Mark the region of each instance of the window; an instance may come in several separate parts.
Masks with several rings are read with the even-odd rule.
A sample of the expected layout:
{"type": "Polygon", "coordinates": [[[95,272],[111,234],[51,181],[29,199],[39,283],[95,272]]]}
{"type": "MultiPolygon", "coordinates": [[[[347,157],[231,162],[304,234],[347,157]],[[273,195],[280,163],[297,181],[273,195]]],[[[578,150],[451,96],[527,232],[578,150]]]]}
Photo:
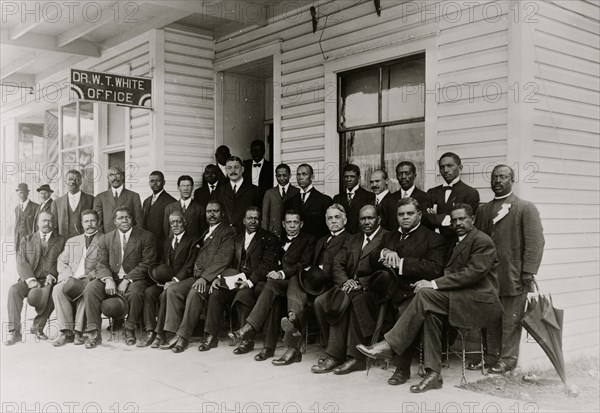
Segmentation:
{"type": "MultiPolygon", "coordinates": [[[[94,107],[93,103],[87,102],[74,102],[61,107],[62,136],[60,149],[63,168],[65,172],[70,169],[78,169],[82,174],[82,185],[81,189],[85,192],[92,194],[94,193],[94,140],[95,134],[94,107]]],[[[63,189],[64,194],[66,191],[66,185],[63,189]]]]}
{"type": "MultiPolygon", "coordinates": [[[[340,135],[340,164],[345,165],[349,163],[357,164],[361,169],[361,186],[369,189],[369,178],[372,171],[382,168],[388,172],[390,180],[390,191],[395,192],[400,188],[395,176],[395,168],[398,163],[405,160],[413,162],[417,169],[417,186],[424,188],[424,177],[425,63],[425,54],[420,54],[401,59],[338,74],[338,131],[340,135]]],[[[344,184],[340,178],[340,188],[344,184]]]]}

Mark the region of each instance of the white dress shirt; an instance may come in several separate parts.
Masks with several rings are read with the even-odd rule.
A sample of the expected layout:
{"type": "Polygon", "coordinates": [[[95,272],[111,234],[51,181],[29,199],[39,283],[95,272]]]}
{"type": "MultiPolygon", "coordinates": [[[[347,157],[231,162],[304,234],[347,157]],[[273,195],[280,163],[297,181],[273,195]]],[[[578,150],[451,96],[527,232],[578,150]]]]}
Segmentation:
{"type": "Polygon", "coordinates": [[[218,224],[210,225],[209,228],[208,233],[205,235],[204,240],[206,240],[211,236],[214,231],[220,224],[219,222],[218,224]]]}
{"type": "Polygon", "coordinates": [[[415,185],[412,186],[412,187],[405,191],[401,188],[400,187],[401,194],[401,198],[411,197],[413,192],[415,188],[415,185]]]}
{"type": "Polygon", "coordinates": [[[118,197],[120,198],[123,188],[124,188],[122,184],[121,186],[117,188],[112,188],[111,186],[111,192],[114,199],[115,192],[116,192],[118,197]]]}
{"type": "Polygon", "coordinates": [[[132,231],[131,227],[127,232],[123,233],[119,230],[120,231],[117,231],[119,238],[121,249],[121,265],[119,271],[117,275],[119,279],[123,279],[127,275],[124,270],[122,265],[124,257],[124,252],[123,235],[125,235],[125,242],[129,242],[129,239],[132,231]]]}
{"type": "Polygon", "coordinates": [[[389,193],[389,190],[387,189],[385,190],[379,194],[376,195],[376,205],[377,205],[382,202],[383,198],[389,193]]]}
{"type": "Polygon", "coordinates": [[[252,160],[252,184],[256,185],[257,186],[259,185],[259,181],[260,175],[262,168],[264,165],[264,158],[258,162],[254,162],[254,160],[252,160]],[[254,166],[258,164],[261,166],[254,166]]]}
{"type": "MultiPolygon", "coordinates": [[[[69,191],[67,194],[68,198],[68,202],[71,210],[74,211],[76,210],[79,204],[81,197],[81,191],[79,191],[75,194],[71,194],[69,191]]],[[[113,191],[113,195],[114,197],[114,193],[113,191]]]]}
{"type": "Polygon", "coordinates": [[[313,189],[313,185],[311,183],[304,191],[301,187],[300,192],[301,202],[302,200],[303,194],[306,194],[304,199],[303,202],[306,202],[308,199],[310,195],[310,191],[313,189]]]}

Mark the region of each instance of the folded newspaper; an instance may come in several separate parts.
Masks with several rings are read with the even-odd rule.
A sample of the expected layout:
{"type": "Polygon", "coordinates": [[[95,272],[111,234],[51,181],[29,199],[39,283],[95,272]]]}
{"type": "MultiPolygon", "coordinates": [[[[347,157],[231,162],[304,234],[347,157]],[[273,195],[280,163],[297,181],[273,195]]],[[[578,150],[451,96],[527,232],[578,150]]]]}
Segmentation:
{"type": "Polygon", "coordinates": [[[221,284],[226,287],[230,290],[236,289],[237,288],[236,284],[239,280],[243,282],[248,280],[247,279],[246,275],[242,272],[241,273],[229,276],[221,276],[222,281],[221,284]]]}

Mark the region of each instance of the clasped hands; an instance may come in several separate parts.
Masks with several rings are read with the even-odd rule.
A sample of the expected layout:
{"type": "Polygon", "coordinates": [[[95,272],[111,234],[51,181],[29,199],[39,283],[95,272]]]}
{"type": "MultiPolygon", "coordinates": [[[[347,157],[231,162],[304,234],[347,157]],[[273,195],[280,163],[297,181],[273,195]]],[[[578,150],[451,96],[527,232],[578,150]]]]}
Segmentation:
{"type": "Polygon", "coordinates": [[[113,295],[118,294],[123,296],[127,290],[128,286],[131,282],[127,279],[123,279],[117,287],[115,281],[111,278],[105,278],[105,291],[107,295],[113,295]]]}

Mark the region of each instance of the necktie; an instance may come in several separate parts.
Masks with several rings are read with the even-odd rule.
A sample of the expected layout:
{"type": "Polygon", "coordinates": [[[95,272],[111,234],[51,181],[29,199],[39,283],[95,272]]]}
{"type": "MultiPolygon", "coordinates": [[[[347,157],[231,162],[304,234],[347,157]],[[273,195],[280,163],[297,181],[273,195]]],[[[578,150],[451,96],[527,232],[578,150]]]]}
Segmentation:
{"type": "Polygon", "coordinates": [[[87,236],[86,234],[85,239],[85,245],[86,251],[89,247],[89,245],[90,245],[93,238],[93,234],[92,236],[87,236]]]}
{"type": "Polygon", "coordinates": [[[42,245],[43,253],[45,254],[47,246],[47,234],[43,234],[42,237],[42,245]]]}
{"type": "Polygon", "coordinates": [[[174,245],[173,246],[173,250],[176,251],[179,244],[179,241],[178,237],[175,237],[174,245]]]}
{"type": "Polygon", "coordinates": [[[118,193],[119,192],[115,191],[114,196],[115,203],[118,203],[118,193]]]}
{"type": "Polygon", "coordinates": [[[380,201],[379,202],[379,198],[376,197],[375,204],[376,207],[378,205],[380,201]]]}
{"type": "Polygon", "coordinates": [[[185,214],[187,207],[186,209],[186,205],[185,201],[182,201],[182,210],[185,214]]]}
{"type": "Polygon", "coordinates": [[[348,204],[350,205],[352,201],[353,195],[353,193],[352,192],[348,192],[347,197],[348,195],[348,204]]]}
{"type": "Polygon", "coordinates": [[[281,193],[282,199],[284,199],[286,194],[285,187],[282,187],[281,193]]]}
{"type": "Polygon", "coordinates": [[[408,193],[406,191],[402,191],[402,198],[406,198],[408,197],[408,193]]]}
{"type": "Polygon", "coordinates": [[[237,191],[237,184],[234,184],[233,189],[234,195],[237,191]]]}
{"type": "Polygon", "coordinates": [[[452,186],[448,185],[449,186],[444,186],[445,194],[445,202],[447,203],[452,190],[452,186]]]}
{"type": "Polygon", "coordinates": [[[257,163],[253,164],[253,167],[261,167],[261,164],[260,163],[257,163]]]}
{"type": "Polygon", "coordinates": [[[401,240],[405,240],[408,237],[409,233],[407,233],[401,232],[401,240]]]}
{"type": "Polygon", "coordinates": [[[157,196],[158,195],[154,194],[151,201],[151,205],[155,205],[153,204],[156,202],[157,196]]]}
{"type": "Polygon", "coordinates": [[[21,206],[22,211],[26,210],[25,209],[25,203],[22,203],[21,206]]]}
{"type": "MultiPolygon", "coordinates": [[[[124,233],[122,239],[122,244],[123,252],[125,251],[127,244],[126,236],[124,233]]],[[[123,261],[123,256],[122,259],[123,261]]]]}
{"type": "Polygon", "coordinates": [[[365,242],[367,245],[370,241],[370,238],[367,236],[365,240],[365,242]]]}
{"type": "Polygon", "coordinates": [[[217,185],[210,185],[210,193],[213,194],[211,193],[215,190],[215,186],[217,185]]]}

